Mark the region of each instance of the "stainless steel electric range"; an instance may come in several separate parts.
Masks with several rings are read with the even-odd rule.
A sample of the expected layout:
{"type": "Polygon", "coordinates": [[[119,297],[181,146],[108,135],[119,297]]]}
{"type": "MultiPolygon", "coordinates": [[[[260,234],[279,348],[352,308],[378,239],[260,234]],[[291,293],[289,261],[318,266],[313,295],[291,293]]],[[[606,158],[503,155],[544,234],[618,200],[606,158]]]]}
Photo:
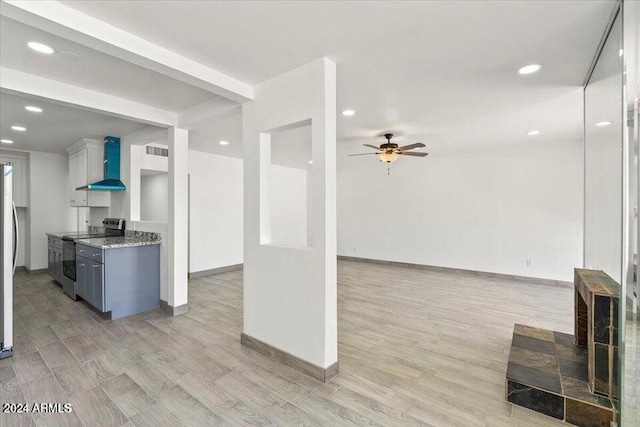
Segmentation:
{"type": "Polygon", "coordinates": [[[63,291],[74,300],[77,300],[76,267],[76,244],[80,241],[84,239],[100,238],[118,236],[124,236],[125,228],[125,220],[120,218],[106,218],[102,221],[105,232],[97,233],[80,232],[62,236],[63,246],[63,273],[64,277],[62,283],[63,291]]]}

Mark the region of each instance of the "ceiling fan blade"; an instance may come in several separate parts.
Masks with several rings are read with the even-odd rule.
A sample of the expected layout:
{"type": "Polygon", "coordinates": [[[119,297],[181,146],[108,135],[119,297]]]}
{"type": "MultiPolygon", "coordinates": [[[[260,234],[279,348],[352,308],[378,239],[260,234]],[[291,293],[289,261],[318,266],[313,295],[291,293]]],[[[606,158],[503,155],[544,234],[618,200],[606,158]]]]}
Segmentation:
{"type": "Polygon", "coordinates": [[[376,155],[380,153],[360,153],[358,154],[351,154],[347,156],[354,156],[371,155],[376,155]]]}
{"type": "Polygon", "coordinates": [[[421,152],[400,152],[399,155],[412,156],[421,157],[425,157],[430,153],[421,152]]]}
{"type": "Polygon", "coordinates": [[[417,148],[425,147],[425,144],[421,143],[415,143],[413,144],[408,145],[400,147],[399,147],[396,149],[403,151],[409,150],[417,148]]]}
{"type": "Polygon", "coordinates": [[[379,147],[368,144],[362,144],[367,147],[374,148],[376,150],[380,150],[380,148],[379,147]]]}

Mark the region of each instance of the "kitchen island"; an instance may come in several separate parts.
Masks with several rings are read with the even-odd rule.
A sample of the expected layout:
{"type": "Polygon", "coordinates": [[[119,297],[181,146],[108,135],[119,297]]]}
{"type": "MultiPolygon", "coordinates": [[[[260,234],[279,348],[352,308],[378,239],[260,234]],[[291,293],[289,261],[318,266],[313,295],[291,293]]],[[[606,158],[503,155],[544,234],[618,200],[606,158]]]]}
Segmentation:
{"type": "Polygon", "coordinates": [[[49,251],[49,275],[63,286],[63,290],[73,299],[80,297],[96,309],[114,319],[160,307],[160,250],[161,238],[160,234],[126,230],[122,230],[119,235],[109,235],[104,228],[97,227],[87,232],[47,232],[49,251]]]}

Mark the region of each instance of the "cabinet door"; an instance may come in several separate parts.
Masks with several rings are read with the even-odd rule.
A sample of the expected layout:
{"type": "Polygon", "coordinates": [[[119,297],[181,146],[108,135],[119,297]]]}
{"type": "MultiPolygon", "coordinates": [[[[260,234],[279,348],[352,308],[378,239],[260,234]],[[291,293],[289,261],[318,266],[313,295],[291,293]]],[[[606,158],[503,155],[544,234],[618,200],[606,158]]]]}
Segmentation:
{"type": "Polygon", "coordinates": [[[70,206],[77,206],[78,204],[77,196],[75,188],[76,188],[77,164],[78,166],[77,159],[78,155],[79,154],[75,153],[70,155],[69,162],[69,186],[70,206]]]}
{"type": "MultiPolygon", "coordinates": [[[[79,151],[76,160],[76,188],[89,184],[88,180],[87,171],[88,157],[87,150],[86,148],[79,151]]],[[[78,202],[78,206],[87,206],[87,191],[81,190],[76,190],[76,198],[78,202]]]]}
{"type": "Polygon", "coordinates": [[[88,184],[87,177],[87,149],[85,148],[70,155],[69,160],[69,186],[70,202],[71,206],[87,206],[87,192],[83,190],[75,190],[77,188],[88,184]]]}
{"type": "Polygon", "coordinates": [[[53,246],[48,246],[48,274],[51,278],[56,279],[57,279],[56,265],[56,254],[53,246]]]}
{"type": "Polygon", "coordinates": [[[90,268],[90,261],[86,259],[81,257],[76,257],[76,272],[77,294],[87,301],[91,301],[88,292],[90,276],[88,275],[88,271],[90,268]]]}
{"type": "Polygon", "coordinates": [[[62,278],[64,274],[63,269],[63,257],[62,250],[58,248],[53,248],[53,252],[55,268],[55,273],[54,277],[58,282],[62,282],[62,278]]]}
{"type": "Polygon", "coordinates": [[[91,269],[90,273],[91,277],[90,283],[92,288],[91,295],[92,293],[92,299],[91,301],[92,305],[101,311],[104,311],[103,303],[104,299],[104,286],[103,288],[104,280],[104,271],[103,264],[95,261],[91,261],[91,269]]]}

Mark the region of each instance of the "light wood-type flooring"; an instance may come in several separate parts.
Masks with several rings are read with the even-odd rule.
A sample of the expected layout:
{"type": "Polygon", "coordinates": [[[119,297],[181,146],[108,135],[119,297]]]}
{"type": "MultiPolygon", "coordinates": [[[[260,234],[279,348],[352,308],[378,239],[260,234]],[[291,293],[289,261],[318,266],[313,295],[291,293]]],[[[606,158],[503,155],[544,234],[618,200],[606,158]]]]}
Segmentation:
{"type": "Polygon", "coordinates": [[[0,362],[1,402],[50,402],[71,403],[74,411],[68,414],[0,414],[0,426],[161,426],[266,425],[289,426],[503,426],[532,427],[567,425],[504,401],[504,382],[514,322],[572,333],[573,289],[568,286],[521,282],[468,275],[349,261],[338,261],[339,375],[325,385],[240,345],[242,326],[242,272],[238,271],[189,280],[189,313],[168,318],[159,310],[113,321],[103,319],[81,302],[73,302],[45,275],[16,274],[15,290],[15,356],[0,362]]]}

